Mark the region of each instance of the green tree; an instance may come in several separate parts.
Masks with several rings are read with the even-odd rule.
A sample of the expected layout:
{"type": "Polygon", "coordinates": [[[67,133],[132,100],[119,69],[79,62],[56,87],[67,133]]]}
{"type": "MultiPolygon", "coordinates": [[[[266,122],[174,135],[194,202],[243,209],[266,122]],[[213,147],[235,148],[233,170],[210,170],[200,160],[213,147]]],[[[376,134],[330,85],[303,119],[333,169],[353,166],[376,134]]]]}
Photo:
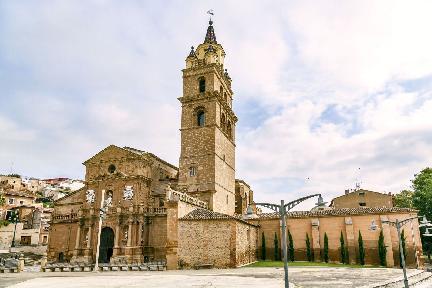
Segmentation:
{"type": "Polygon", "coordinates": [[[262,234],[262,241],[261,252],[261,256],[262,260],[266,260],[266,241],[265,236],[263,231],[262,234]]]}
{"type": "Polygon", "coordinates": [[[381,267],[382,266],[386,266],[386,257],[387,249],[385,245],[384,240],[383,232],[381,229],[378,242],[378,250],[380,262],[381,267]]]}
{"type": "Polygon", "coordinates": [[[431,210],[432,204],[432,168],[429,167],[424,169],[419,173],[415,175],[412,181],[412,185],[414,192],[412,199],[413,206],[419,210],[419,215],[425,215],[429,220],[432,219],[432,208],[431,210]]]}
{"type": "Polygon", "coordinates": [[[313,260],[313,256],[311,246],[310,239],[307,233],[306,234],[306,252],[307,260],[310,262],[314,261],[313,260]]]}
{"type": "Polygon", "coordinates": [[[289,239],[288,248],[289,260],[291,261],[295,261],[294,250],[294,244],[292,236],[290,232],[290,230],[288,230],[288,241],[289,239]]]}
{"type": "Polygon", "coordinates": [[[275,261],[279,261],[280,260],[279,251],[279,243],[276,232],[275,231],[274,238],[274,259],[275,261]]]}
{"type": "MultiPolygon", "coordinates": [[[[420,210],[418,215],[422,215],[427,216],[428,220],[432,220],[432,168],[427,167],[418,173],[414,175],[414,179],[412,181],[412,187],[414,192],[412,198],[413,208],[420,210]]],[[[425,237],[421,237],[423,247],[425,248],[424,250],[429,256],[432,249],[432,237],[425,237]]],[[[424,233],[426,228],[421,228],[421,235],[424,233]]]]}
{"type": "MultiPolygon", "coordinates": [[[[407,261],[407,257],[406,244],[406,238],[404,230],[402,230],[401,235],[401,240],[405,262],[407,261]]],[[[400,266],[402,269],[402,263],[401,254],[399,251],[399,258],[400,266]]]]}
{"type": "Polygon", "coordinates": [[[325,262],[328,263],[329,259],[329,253],[328,255],[329,250],[328,243],[328,237],[325,231],[324,238],[324,249],[323,253],[324,255],[323,257],[325,262]]]}
{"type": "Polygon", "coordinates": [[[414,192],[409,190],[403,190],[398,194],[394,195],[394,201],[395,207],[406,208],[414,208],[413,203],[413,198],[414,192]]]}
{"type": "Polygon", "coordinates": [[[359,230],[358,244],[359,246],[359,261],[361,265],[364,265],[365,263],[365,252],[364,245],[361,233],[359,230]]]}
{"type": "Polygon", "coordinates": [[[347,262],[346,251],[347,253],[344,241],[344,239],[342,231],[341,230],[340,237],[340,249],[341,263],[346,264],[347,262]]]}

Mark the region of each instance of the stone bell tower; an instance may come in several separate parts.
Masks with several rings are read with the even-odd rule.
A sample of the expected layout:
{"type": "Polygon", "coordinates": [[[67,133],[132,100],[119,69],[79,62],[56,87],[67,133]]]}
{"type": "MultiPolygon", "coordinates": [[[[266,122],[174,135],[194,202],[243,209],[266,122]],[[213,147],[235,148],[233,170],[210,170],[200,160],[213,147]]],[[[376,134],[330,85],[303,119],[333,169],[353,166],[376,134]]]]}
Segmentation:
{"type": "Polygon", "coordinates": [[[186,60],[186,68],[182,70],[183,74],[183,96],[178,99],[182,105],[181,128],[181,151],[179,167],[179,188],[195,197],[208,202],[210,208],[214,211],[231,215],[235,212],[235,127],[237,119],[232,109],[232,103],[233,93],[231,89],[231,80],[224,66],[225,53],[222,46],[217,42],[212,21],[210,20],[205,39],[196,49],[192,48],[186,60]]]}

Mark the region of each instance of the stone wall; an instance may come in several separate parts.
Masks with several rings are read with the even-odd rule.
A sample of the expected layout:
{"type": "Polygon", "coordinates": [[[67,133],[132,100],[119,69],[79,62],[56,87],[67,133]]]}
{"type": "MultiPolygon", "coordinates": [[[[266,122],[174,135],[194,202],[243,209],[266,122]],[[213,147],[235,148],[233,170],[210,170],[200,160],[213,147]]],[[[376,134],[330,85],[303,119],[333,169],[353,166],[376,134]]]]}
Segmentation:
{"type": "Polygon", "coordinates": [[[183,220],[179,220],[179,244],[178,249],[180,266],[187,269],[204,264],[211,264],[218,268],[231,268],[240,266],[257,261],[256,260],[257,227],[232,219],[220,219],[216,220],[199,220],[195,221],[183,220]]]}
{"type": "MultiPolygon", "coordinates": [[[[315,261],[321,261],[322,259],[324,244],[324,234],[327,234],[329,242],[329,262],[340,262],[340,236],[342,231],[346,247],[349,253],[349,262],[353,264],[359,263],[358,255],[359,251],[358,246],[359,231],[361,232],[365,249],[365,264],[379,265],[378,248],[378,237],[382,228],[387,248],[387,267],[399,266],[399,243],[396,228],[382,222],[382,220],[387,220],[394,221],[397,219],[401,220],[418,215],[413,210],[405,212],[397,212],[382,214],[355,214],[351,215],[348,213],[337,216],[321,216],[317,215],[304,216],[300,216],[294,212],[294,217],[288,217],[287,222],[287,227],[292,234],[295,250],[295,261],[306,261],[306,232],[309,236],[311,244],[314,251],[315,261]],[[369,229],[373,220],[378,227],[376,230],[369,229]]],[[[263,258],[261,249],[262,241],[262,233],[264,233],[266,240],[266,248],[267,259],[274,259],[274,245],[273,243],[275,231],[279,241],[279,250],[281,247],[280,220],[276,214],[263,214],[260,219],[251,222],[259,225],[258,244],[258,252],[259,258],[263,258]]],[[[406,263],[411,267],[416,267],[415,246],[420,254],[422,250],[418,225],[418,221],[414,220],[412,223],[414,234],[414,240],[413,242],[411,231],[411,224],[409,223],[404,226],[406,241],[407,256],[406,263]],[[416,246],[413,245],[415,240],[416,246]]]]}

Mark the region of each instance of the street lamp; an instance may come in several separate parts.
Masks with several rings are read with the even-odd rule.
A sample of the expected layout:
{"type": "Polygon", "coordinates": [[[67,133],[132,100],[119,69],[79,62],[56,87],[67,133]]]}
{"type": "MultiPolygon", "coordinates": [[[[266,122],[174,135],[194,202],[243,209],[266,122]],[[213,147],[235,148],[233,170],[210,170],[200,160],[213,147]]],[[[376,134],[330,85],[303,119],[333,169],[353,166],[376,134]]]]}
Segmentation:
{"type": "MultiPolygon", "coordinates": [[[[432,227],[432,224],[427,220],[425,216],[416,216],[414,217],[408,218],[401,221],[397,219],[394,221],[385,220],[381,223],[386,223],[392,226],[396,227],[398,235],[399,243],[399,249],[404,278],[404,284],[405,288],[409,288],[407,276],[406,271],[406,266],[403,247],[402,244],[401,231],[400,231],[402,226],[403,227],[406,223],[410,222],[415,219],[421,218],[422,217],[419,227],[428,227],[432,227]]],[[[376,224],[374,220],[373,220],[370,226],[370,230],[375,230],[379,227],[376,224]]],[[[423,234],[423,236],[432,236],[432,233],[430,233],[429,228],[427,228],[427,233],[423,234]]]]}
{"type": "MultiPolygon", "coordinates": [[[[316,204],[317,207],[321,207],[325,205],[326,202],[323,201],[321,194],[314,194],[309,196],[303,197],[285,204],[283,199],[280,205],[275,204],[263,203],[253,203],[256,205],[262,206],[270,209],[274,211],[279,213],[282,225],[282,245],[283,249],[284,271],[284,276],[285,288],[289,288],[288,275],[288,261],[287,257],[286,228],[286,218],[287,212],[300,203],[308,199],[313,197],[318,196],[318,201],[316,204]]],[[[253,209],[249,206],[247,210],[247,215],[249,219],[253,218],[253,209]]]]}
{"type": "Polygon", "coordinates": [[[13,224],[14,222],[14,230],[13,237],[11,245],[11,247],[15,247],[15,243],[16,229],[17,224],[19,217],[19,216],[16,210],[12,210],[11,212],[12,212],[10,216],[9,217],[9,222],[10,220],[13,224]]]}
{"type": "Polygon", "coordinates": [[[99,270],[99,263],[100,245],[101,232],[102,226],[102,222],[106,215],[109,206],[108,199],[105,199],[105,190],[102,190],[101,201],[99,212],[98,232],[96,252],[96,258],[94,270],[96,272],[100,271],[99,270]]]}

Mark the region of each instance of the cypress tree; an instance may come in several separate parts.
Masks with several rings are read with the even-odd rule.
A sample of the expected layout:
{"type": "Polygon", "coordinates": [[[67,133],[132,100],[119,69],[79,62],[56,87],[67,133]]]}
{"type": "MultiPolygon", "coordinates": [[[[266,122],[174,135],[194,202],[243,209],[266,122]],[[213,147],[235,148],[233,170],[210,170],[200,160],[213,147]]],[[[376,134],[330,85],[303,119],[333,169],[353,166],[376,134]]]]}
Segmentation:
{"type": "Polygon", "coordinates": [[[275,261],[279,261],[280,260],[279,255],[279,244],[276,232],[275,231],[274,238],[274,259],[275,261]]]}
{"type": "Polygon", "coordinates": [[[385,245],[384,240],[383,232],[381,229],[378,242],[378,250],[380,262],[381,267],[382,266],[386,266],[386,255],[387,249],[385,245]]]}
{"type": "Polygon", "coordinates": [[[292,236],[290,232],[290,230],[288,230],[288,240],[289,238],[288,248],[289,260],[293,262],[294,260],[295,262],[294,251],[294,245],[292,236]]]}
{"type": "Polygon", "coordinates": [[[323,254],[324,252],[324,257],[323,257],[325,262],[328,263],[329,259],[328,250],[329,249],[328,244],[328,237],[326,233],[324,235],[324,249],[323,254]]]}
{"type": "MultiPolygon", "coordinates": [[[[401,235],[401,241],[402,243],[403,251],[405,262],[406,264],[407,258],[407,254],[405,242],[406,242],[406,238],[405,235],[404,230],[402,230],[401,235]]],[[[400,266],[402,269],[402,265],[401,254],[399,251],[400,266]]]]}
{"type": "Polygon", "coordinates": [[[313,258],[312,256],[312,252],[311,248],[310,241],[308,234],[306,232],[306,252],[307,260],[310,262],[312,262],[313,258]]]}
{"type": "Polygon", "coordinates": [[[340,249],[341,263],[345,264],[347,263],[346,254],[346,249],[344,241],[344,239],[342,231],[341,230],[340,239],[340,249]]]}
{"type": "Polygon", "coordinates": [[[262,233],[262,240],[261,255],[262,260],[266,260],[266,241],[265,236],[263,231],[262,233]]]}
{"type": "Polygon", "coordinates": [[[365,252],[364,245],[361,233],[359,230],[358,244],[359,246],[359,261],[361,265],[364,265],[365,263],[365,252]]]}

